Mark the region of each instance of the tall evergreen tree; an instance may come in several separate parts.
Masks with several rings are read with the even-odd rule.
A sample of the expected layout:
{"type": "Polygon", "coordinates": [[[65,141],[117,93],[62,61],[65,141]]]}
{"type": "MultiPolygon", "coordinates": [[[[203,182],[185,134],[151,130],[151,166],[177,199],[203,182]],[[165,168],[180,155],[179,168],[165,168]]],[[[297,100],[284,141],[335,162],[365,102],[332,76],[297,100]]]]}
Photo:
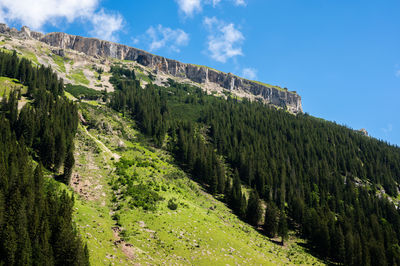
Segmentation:
{"type": "Polygon", "coordinates": [[[282,209],[279,216],[278,231],[279,235],[281,238],[281,244],[284,245],[284,243],[288,236],[288,228],[286,215],[282,209]]]}
{"type": "Polygon", "coordinates": [[[272,238],[275,237],[278,231],[279,213],[278,209],[274,203],[273,202],[269,202],[266,206],[264,224],[264,230],[268,236],[272,238]]]}
{"type": "Polygon", "coordinates": [[[260,200],[257,191],[252,191],[250,194],[250,196],[248,202],[246,216],[246,220],[252,225],[257,226],[262,214],[262,210],[260,204],[260,200]]]}

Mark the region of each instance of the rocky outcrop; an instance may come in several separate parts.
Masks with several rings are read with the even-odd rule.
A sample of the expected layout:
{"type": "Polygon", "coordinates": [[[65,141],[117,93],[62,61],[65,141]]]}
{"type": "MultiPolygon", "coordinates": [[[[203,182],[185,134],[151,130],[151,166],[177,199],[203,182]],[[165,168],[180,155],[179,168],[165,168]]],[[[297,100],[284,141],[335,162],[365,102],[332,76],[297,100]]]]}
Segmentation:
{"type": "Polygon", "coordinates": [[[142,50],[124,45],[102,40],[66,34],[57,32],[44,35],[41,33],[31,31],[26,27],[22,27],[21,31],[9,28],[4,24],[0,24],[0,33],[13,35],[22,38],[32,38],[61,49],[71,49],[92,56],[99,58],[104,57],[109,57],[124,60],[132,60],[144,66],[152,68],[157,72],[160,72],[177,77],[186,78],[194,82],[202,84],[209,83],[215,83],[223,88],[233,92],[241,92],[245,94],[249,94],[268,103],[285,108],[294,113],[302,112],[301,97],[297,94],[274,86],[270,86],[241,78],[229,73],[222,72],[202,66],[198,66],[181,62],[152,54],[142,50]]]}

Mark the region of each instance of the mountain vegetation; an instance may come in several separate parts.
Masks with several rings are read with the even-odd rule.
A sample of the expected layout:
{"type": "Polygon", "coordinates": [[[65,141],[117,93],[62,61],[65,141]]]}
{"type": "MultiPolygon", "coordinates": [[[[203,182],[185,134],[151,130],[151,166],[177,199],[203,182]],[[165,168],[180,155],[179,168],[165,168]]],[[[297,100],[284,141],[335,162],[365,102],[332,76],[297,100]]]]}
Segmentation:
{"type": "Polygon", "coordinates": [[[334,261],[348,265],[391,265],[400,263],[400,248],[398,244],[400,229],[400,214],[390,199],[399,195],[397,190],[400,174],[400,149],[378,140],[364,136],[348,128],[303,114],[295,116],[260,103],[231,98],[225,99],[209,96],[199,89],[171,81],[166,89],[149,83],[144,91],[130,73],[121,75],[124,70],[114,67],[114,84],[117,90],[111,100],[110,106],[137,121],[144,133],[152,137],[159,147],[166,145],[183,167],[188,171],[214,195],[222,194],[225,201],[239,217],[254,225],[258,225],[260,218],[258,194],[267,204],[265,225],[266,233],[271,236],[280,235],[283,243],[287,233],[287,227],[300,229],[300,233],[310,241],[310,245],[321,255],[334,261]],[[252,188],[253,192],[247,197],[243,191],[243,186],[252,188]]]}
{"type": "Polygon", "coordinates": [[[70,196],[64,191],[60,191],[46,181],[45,172],[49,171],[56,174],[63,168],[63,172],[56,177],[68,185],[74,163],[73,151],[74,147],[73,142],[78,123],[77,110],[76,105],[66,99],[63,95],[63,83],[51,69],[43,66],[33,67],[30,61],[18,58],[15,52],[13,54],[5,53],[0,53],[0,76],[14,78],[28,88],[25,96],[30,100],[18,111],[18,101],[22,96],[20,91],[13,90],[8,95],[4,94],[0,106],[0,239],[0,265],[89,265],[89,254],[72,222],[72,217],[74,198],[70,196]]]}
{"type": "MultiPolygon", "coordinates": [[[[120,63],[111,66],[110,71],[95,67],[98,81],[107,76],[115,91],[107,94],[107,88],[95,90],[82,85],[89,84],[83,69],[64,68],[63,72],[80,72],[80,85],[64,83],[52,69],[19,57],[17,52],[0,52],[0,76],[4,83],[0,108],[0,265],[89,265],[89,260],[97,264],[104,263],[106,258],[114,262],[109,250],[123,246],[123,253],[131,260],[136,256],[148,263],[166,263],[153,257],[160,256],[172,263],[189,263],[191,256],[199,263],[207,263],[204,252],[212,252],[219,263],[259,263],[266,260],[265,254],[258,255],[266,246],[271,254],[270,237],[285,249],[294,237],[306,239],[306,247],[329,263],[348,265],[400,265],[400,214],[398,210],[400,174],[400,148],[364,135],[347,127],[300,113],[295,115],[260,102],[237,97],[227,91],[220,97],[208,94],[200,88],[170,79],[161,86],[155,85],[156,76],[120,63]],[[96,171],[96,186],[88,193],[78,179],[88,175],[96,171]],[[254,257],[244,259],[239,250],[235,257],[233,247],[228,251],[214,243],[213,237],[221,243],[241,248],[254,257]],[[98,190],[102,191],[100,204],[90,197],[98,190]],[[181,231],[165,229],[167,223],[176,225],[181,231]],[[205,223],[194,226],[186,219],[196,219],[205,223]],[[147,250],[148,254],[132,247],[129,241],[147,250]],[[190,239],[189,234],[200,236],[198,242],[190,239]],[[197,187],[198,182],[212,197],[197,187]],[[148,229],[146,223],[152,225],[158,232],[148,229]],[[81,238],[78,228],[84,232],[85,241],[81,238]],[[215,232],[212,239],[206,234],[215,232]],[[72,102],[65,95],[76,100],[72,102]]],[[[286,256],[282,263],[302,263],[304,258],[292,261],[286,256]]],[[[57,65],[64,64],[63,57],[57,57],[57,65]]]]}

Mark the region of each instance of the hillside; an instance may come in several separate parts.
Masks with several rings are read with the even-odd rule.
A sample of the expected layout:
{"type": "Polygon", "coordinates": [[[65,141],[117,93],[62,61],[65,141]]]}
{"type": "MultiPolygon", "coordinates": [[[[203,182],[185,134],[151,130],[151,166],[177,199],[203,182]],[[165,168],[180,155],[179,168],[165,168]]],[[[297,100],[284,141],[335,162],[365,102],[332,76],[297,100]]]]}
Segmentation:
{"type": "Polygon", "coordinates": [[[304,242],[293,235],[285,247],[275,244],[250,226],[240,220],[222,203],[204,191],[202,187],[188,177],[175,163],[171,154],[153,147],[144,136],[137,131],[131,120],[122,117],[114,111],[102,105],[81,104],[80,109],[87,124],[79,127],[75,155],[77,164],[70,184],[79,197],[75,204],[76,211],[74,219],[89,247],[92,265],[98,265],[112,263],[123,266],[127,263],[154,264],[185,264],[208,265],[213,262],[218,265],[233,264],[257,265],[262,264],[280,265],[297,264],[322,264],[314,258],[301,246],[304,242]],[[140,186],[142,191],[128,192],[130,188],[129,181],[133,182],[131,187],[140,186]],[[167,206],[172,199],[178,207],[173,211],[167,206]],[[132,197],[139,199],[146,197],[146,201],[132,204],[132,197]],[[128,181],[122,181],[121,168],[126,172],[128,181]]]}

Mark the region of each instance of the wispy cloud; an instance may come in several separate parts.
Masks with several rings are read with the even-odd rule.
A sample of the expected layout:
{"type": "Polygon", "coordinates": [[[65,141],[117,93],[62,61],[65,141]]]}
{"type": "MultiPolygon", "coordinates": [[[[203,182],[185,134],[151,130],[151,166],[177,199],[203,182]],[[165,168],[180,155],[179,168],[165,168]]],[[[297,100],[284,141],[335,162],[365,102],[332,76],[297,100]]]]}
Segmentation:
{"type": "Polygon", "coordinates": [[[220,0],[212,0],[212,4],[214,8],[216,6],[222,1],[220,0]]]}
{"type": "Polygon", "coordinates": [[[215,17],[210,18],[206,17],[204,20],[204,24],[209,32],[207,46],[208,44],[208,50],[211,54],[210,55],[213,59],[219,62],[225,63],[229,59],[243,54],[241,46],[245,38],[241,32],[237,29],[233,23],[228,24],[223,21],[218,19],[215,17]]]}
{"type": "Polygon", "coordinates": [[[400,77],[400,69],[398,71],[397,69],[395,73],[396,77],[400,77]]]}
{"type": "Polygon", "coordinates": [[[180,29],[172,29],[168,27],[165,27],[161,25],[156,26],[158,27],[152,27],[154,26],[149,27],[145,34],[141,38],[148,39],[144,41],[149,42],[149,50],[152,51],[158,50],[162,48],[166,48],[172,51],[176,52],[180,52],[180,47],[186,46],[189,42],[190,39],[188,34],[184,31],[180,29]]]}
{"type": "Polygon", "coordinates": [[[247,4],[245,0],[234,0],[235,5],[240,6],[246,6],[247,4]]]}
{"type": "MultiPolygon", "coordinates": [[[[221,0],[175,0],[178,5],[179,9],[179,11],[187,17],[192,17],[195,13],[199,13],[201,12],[204,5],[211,5],[215,7],[223,1],[221,0]]],[[[228,0],[236,6],[246,6],[247,4],[245,0],[228,0]]]]}
{"type": "Polygon", "coordinates": [[[115,33],[122,28],[123,20],[121,14],[107,12],[103,9],[98,9],[99,0],[35,0],[33,3],[32,0],[0,0],[0,21],[7,23],[17,22],[30,27],[36,30],[41,30],[44,25],[49,23],[55,26],[61,21],[69,23],[80,20],[84,23],[90,23],[93,28],[90,32],[94,37],[110,40],[116,40],[115,33]]]}
{"type": "Polygon", "coordinates": [[[245,78],[252,80],[255,80],[257,77],[257,70],[253,68],[244,68],[242,72],[242,76],[245,78]]]}
{"type": "Polygon", "coordinates": [[[187,16],[193,16],[194,13],[199,12],[202,10],[201,0],[175,0],[177,3],[179,7],[180,12],[187,16]]]}
{"type": "Polygon", "coordinates": [[[112,14],[108,14],[102,9],[98,12],[93,14],[91,18],[91,22],[93,23],[93,30],[90,31],[90,34],[95,37],[111,41],[117,41],[118,39],[116,33],[122,28],[123,24],[123,17],[118,13],[112,14]]]}
{"type": "Polygon", "coordinates": [[[388,134],[392,132],[393,130],[393,126],[390,122],[385,128],[381,128],[382,131],[386,134],[388,134]]]}

